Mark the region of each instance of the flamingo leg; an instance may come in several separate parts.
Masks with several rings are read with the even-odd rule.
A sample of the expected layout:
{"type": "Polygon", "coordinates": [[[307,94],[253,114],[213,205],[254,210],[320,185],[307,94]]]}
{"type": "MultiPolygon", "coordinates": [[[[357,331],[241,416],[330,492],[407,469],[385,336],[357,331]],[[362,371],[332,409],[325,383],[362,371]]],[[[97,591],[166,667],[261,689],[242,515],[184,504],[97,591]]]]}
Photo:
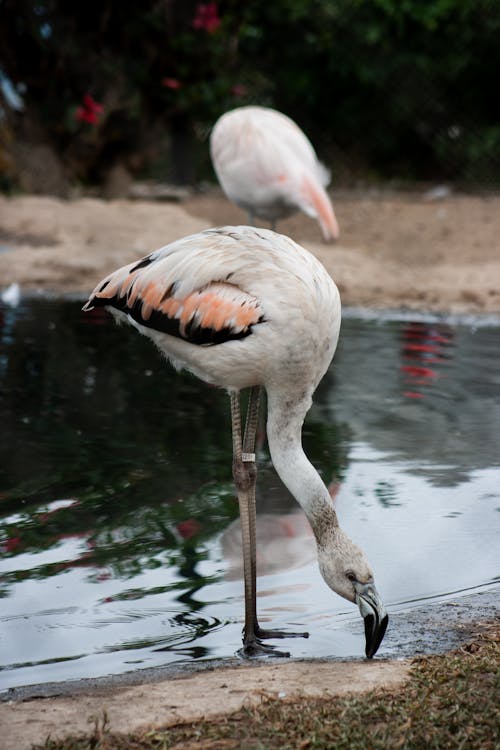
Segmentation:
{"type": "Polygon", "coordinates": [[[255,491],[257,471],[254,453],[259,411],[260,387],[252,387],[250,394],[243,443],[241,439],[241,418],[238,393],[231,393],[231,407],[233,438],[233,473],[238,496],[241,523],[245,594],[245,622],[243,634],[243,647],[239,653],[246,658],[263,655],[281,656],[288,657],[290,653],[275,650],[273,646],[268,646],[262,643],[262,639],[292,637],[308,637],[308,633],[290,633],[282,631],[261,629],[258,622],[256,600],[256,514],[255,491]]]}

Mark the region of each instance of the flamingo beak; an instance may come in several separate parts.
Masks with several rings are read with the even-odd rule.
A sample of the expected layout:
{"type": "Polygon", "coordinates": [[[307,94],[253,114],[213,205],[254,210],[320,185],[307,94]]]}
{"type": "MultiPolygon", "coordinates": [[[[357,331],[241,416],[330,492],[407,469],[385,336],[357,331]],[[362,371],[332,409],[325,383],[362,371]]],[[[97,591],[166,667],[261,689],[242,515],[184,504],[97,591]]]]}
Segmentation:
{"type": "Polygon", "coordinates": [[[389,619],[384,606],[377,591],[375,586],[372,582],[364,584],[359,582],[355,582],[355,600],[359,608],[365,624],[365,631],[366,645],[365,652],[367,658],[372,658],[377,651],[382,641],[386,631],[389,619]]]}

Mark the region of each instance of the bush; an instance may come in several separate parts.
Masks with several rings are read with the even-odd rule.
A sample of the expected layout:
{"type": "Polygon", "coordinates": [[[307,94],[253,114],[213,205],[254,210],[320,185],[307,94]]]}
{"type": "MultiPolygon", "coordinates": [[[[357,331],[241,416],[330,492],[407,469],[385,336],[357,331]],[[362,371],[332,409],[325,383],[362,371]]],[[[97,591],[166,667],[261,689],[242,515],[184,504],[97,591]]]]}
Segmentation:
{"type": "Polygon", "coordinates": [[[500,67],[500,6],[492,0],[323,0],[256,0],[245,5],[236,0],[200,3],[189,0],[130,0],[68,4],[58,0],[2,0],[3,21],[0,27],[1,70],[22,96],[25,108],[17,112],[4,105],[4,119],[19,140],[46,143],[60,156],[69,179],[100,183],[114,164],[123,163],[130,172],[189,181],[208,174],[207,136],[214,121],[225,110],[247,103],[269,104],[289,114],[304,128],[327,161],[340,159],[348,176],[354,165],[381,178],[436,179],[500,182],[499,132],[500,112],[496,75],[500,67]]]}

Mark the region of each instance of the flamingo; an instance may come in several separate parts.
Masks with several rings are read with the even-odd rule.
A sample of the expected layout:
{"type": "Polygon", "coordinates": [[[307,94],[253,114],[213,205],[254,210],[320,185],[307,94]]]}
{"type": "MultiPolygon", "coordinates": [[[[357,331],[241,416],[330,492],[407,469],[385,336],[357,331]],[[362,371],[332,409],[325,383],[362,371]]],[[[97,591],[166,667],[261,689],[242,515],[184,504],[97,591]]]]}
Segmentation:
{"type": "Polygon", "coordinates": [[[266,229],[241,226],[213,228],[178,240],[108,275],[96,286],[83,310],[104,306],[120,321],[124,320],[151,339],[176,368],[185,368],[204,381],[227,389],[230,398],[232,426],[233,472],[241,517],[245,613],[242,656],[288,655],[263,642],[269,639],[309,635],[264,629],[258,623],[256,599],[256,528],[255,495],[256,473],[255,444],[261,388],[267,393],[267,437],[272,461],[280,478],[305,511],[315,537],[320,571],[329,588],[347,600],[357,603],[365,622],[366,656],[373,657],[381,642],[389,620],[374,583],[373,573],[363,552],[340,527],[329,491],[305,455],[301,443],[302,426],[316,388],[332,360],[339,333],[341,309],[338,289],[317,258],[287,237],[266,229]],[[250,389],[245,429],[243,433],[239,394],[245,387],[250,389]]]}
{"type": "Polygon", "coordinates": [[[336,240],[340,234],[332,205],[325,188],[329,184],[330,176],[325,166],[319,162],[311,143],[295,122],[285,115],[273,109],[257,106],[248,106],[231,110],[220,117],[213,128],[210,139],[210,151],[215,172],[224,191],[229,199],[248,212],[249,223],[254,225],[254,216],[271,221],[271,228],[275,229],[276,221],[300,210],[309,216],[318,219],[325,241],[336,240]]]}

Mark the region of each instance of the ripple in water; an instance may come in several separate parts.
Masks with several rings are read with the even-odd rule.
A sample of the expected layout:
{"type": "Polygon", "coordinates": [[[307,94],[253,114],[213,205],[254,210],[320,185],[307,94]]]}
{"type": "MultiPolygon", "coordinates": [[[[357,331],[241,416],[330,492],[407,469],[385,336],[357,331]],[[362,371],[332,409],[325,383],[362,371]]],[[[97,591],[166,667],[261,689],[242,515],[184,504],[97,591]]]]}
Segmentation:
{"type": "MultiPolygon", "coordinates": [[[[2,687],[103,675],[197,659],[233,656],[240,647],[243,610],[239,529],[231,475],[230,421],[225,394],[171,371],[147,341],[109,323],[105,316],[81,319],[78,304],[41,302],[0,309],[0,419],[10,437],[0,448],[0,596],[0,683],[2,687]]],[[[345,317],[336,361],[320,386],[303,432],[306,451],[330,488],[345,530],[365,549],[376,573],[378,588],[392,611],[489,585],[497,580],[499,565],[497,525],[500,502],[500,471],[497,438],[500,425],[500,327],[473,327],[432,319],[389,321],[345,317]]],[[[276,477],[261,434],[258,483],[259,609],[261,620],[281,628],[309,629],[311,639],[288,644],[294,656],[362,656],[363,624],[355,607],[329,592],[319,575],[311,532],[300,511],[276,477]]],[[[398,634],[390,630],[379,653],[397,653],[398,634]]]]}

